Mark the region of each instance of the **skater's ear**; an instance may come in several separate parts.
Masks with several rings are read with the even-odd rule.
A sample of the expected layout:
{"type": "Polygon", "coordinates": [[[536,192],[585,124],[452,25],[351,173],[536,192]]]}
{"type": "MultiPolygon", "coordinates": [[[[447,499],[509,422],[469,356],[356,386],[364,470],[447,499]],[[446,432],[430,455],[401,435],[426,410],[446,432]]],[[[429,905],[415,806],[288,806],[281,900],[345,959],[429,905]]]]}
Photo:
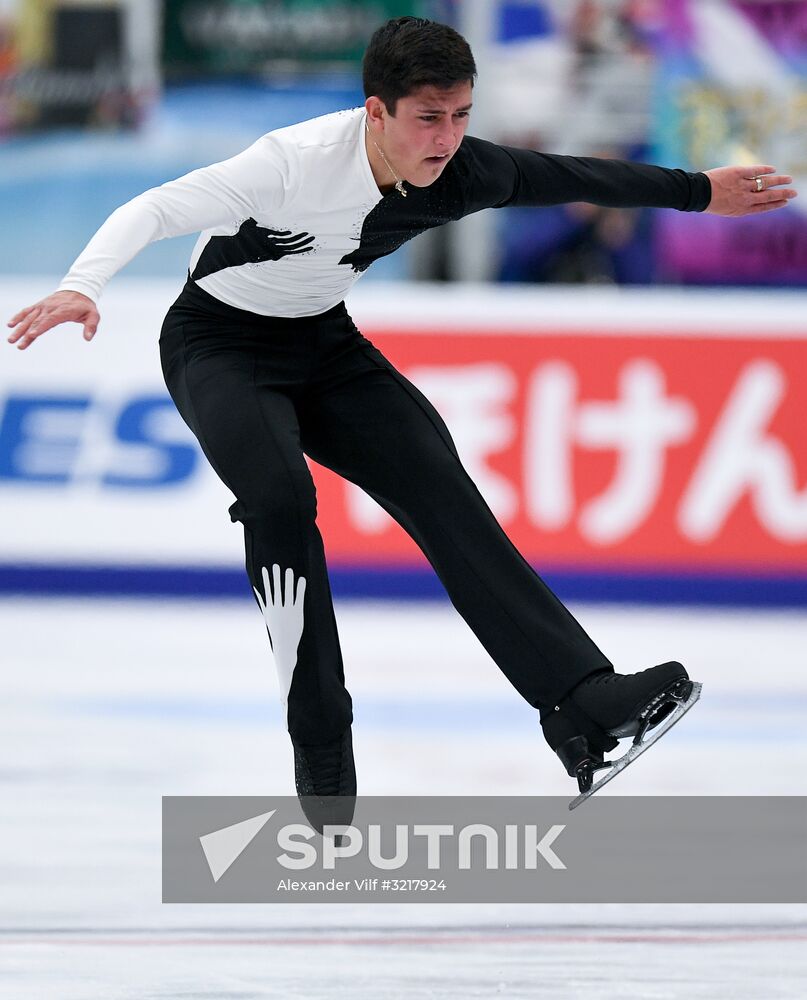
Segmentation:
{"type": "Polygon", "coordinates": [[[365,102],[365,106],[368,122],[371,128],[379,131],[383,131],[385,118],[390,114],[385,104],[382,99],[376,96],[369,96],[365,102]]]}

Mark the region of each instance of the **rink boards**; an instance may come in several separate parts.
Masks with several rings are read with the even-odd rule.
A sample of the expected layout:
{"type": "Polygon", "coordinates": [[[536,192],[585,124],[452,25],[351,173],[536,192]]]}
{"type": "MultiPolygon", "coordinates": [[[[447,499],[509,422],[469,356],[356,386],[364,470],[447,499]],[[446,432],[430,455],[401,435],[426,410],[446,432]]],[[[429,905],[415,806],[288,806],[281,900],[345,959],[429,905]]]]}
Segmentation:
{"type": "MultiPolygon", "coordinates": [[[[807,448],[801,428],[807,400],[807,296],[802,293],[629,292],[611,289],[534,289],[377,285],[357,290],[347,304],[361,329],[435,405],[447,422],[468,471],[516,547],[567,596],[800,604],[807,595],[807,448]]],[[[166,394],[156,345],[163,314],[178,291],[178,283],[117,278],[101,299],[101,330],[89,346],[76,326],[54,331],[23,353],[8,346],[0,375],[0,507],[7,530],[0,545],[0,586],[7,590],[241,593],[244,589],[240,528],[226,514],[233,497],[212,473],[166,394]]],[[[440,594],[440,587],[416,546],[368,496],[312,463],[319,499],[319,519],[337,593],[412,595],[440,594]]],[[[0,295],[7,316],[51,290],[49,283],[3,280],[0,295]]]]}

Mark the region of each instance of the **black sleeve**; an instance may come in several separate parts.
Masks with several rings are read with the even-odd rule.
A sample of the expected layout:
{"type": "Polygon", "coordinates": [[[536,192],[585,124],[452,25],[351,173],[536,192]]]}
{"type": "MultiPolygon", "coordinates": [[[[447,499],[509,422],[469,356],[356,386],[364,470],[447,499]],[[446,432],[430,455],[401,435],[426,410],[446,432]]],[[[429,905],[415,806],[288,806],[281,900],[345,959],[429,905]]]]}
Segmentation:
{"type": "Polygon", "coordinates": [[[466,195],[464,216],[488,207],[556,205],[563,203],[582,202],[611,207],[664,207],[687,211],[704,211],[711,199],[711,185],[706,174],[618,160],[548,154],[530,150],[503,146],[466,136],[455,158],[461,160],[457,165],[466,195]]]}

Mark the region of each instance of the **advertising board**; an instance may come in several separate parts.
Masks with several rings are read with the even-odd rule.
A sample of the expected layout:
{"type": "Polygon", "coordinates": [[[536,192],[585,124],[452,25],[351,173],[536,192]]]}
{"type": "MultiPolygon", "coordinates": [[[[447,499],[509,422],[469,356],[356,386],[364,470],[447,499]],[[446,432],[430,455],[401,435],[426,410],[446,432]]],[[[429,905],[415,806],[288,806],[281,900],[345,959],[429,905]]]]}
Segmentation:
{"type": "MultiPolygon", "coordinates": [[[[528,561],[542,572],[596,597],[599,590],[643,597],[658,585],[672,599],[678,591],[756,589],[762,598],[800,599],[807,587],[807,446],[802,429],[807,400],[807,297],[800,295],[623,292],[376,285],[353,295],[349,306],[361,329],[434,403],[449,426],[464,464],[502,526],[528,561]]],[[[234,499],[213,474],[167,395],[159,367],[157,340],[162,316],[178,290],[174,284],[119,280],[104,294],[101,329],[91,345],[82,341],[78,327],[54,331],[23,352],[9,350],[0,377],[0,510],[5,525],[0,560],[6,567],[116,567],[158,572],[242,573],[241,526],[231,524],[226,510],[234,499]]],[[[311,463],[318,494],[318,518],[337,588],[439,593],[439,585],[416,545],[375,502],[351,484],[311,463]]],[[[0,292],[9,314],[39,288],[5,282],[0,292]]]]}

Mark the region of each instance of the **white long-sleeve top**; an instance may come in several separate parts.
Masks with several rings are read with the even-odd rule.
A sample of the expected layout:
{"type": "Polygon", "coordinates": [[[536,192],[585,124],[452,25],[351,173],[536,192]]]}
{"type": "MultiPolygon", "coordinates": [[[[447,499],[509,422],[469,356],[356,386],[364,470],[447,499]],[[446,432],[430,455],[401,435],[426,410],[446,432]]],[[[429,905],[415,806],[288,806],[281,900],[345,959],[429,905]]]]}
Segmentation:
{"type": "Polygon", "coordinates": [[[436,182],[425,189],[407,185],[407,198],[395,191],[383,196],[374,180],[364,142],[364,108],[334,113],[265,134],[242,153],[149,190],[117,209],[102,225],[60,283],[59,290],[76,290],[96,301],[108,280],[150,242],[200,231],[190,262],[188,276],[210,295],[234,307],[262,315],[296,317],[320,314],[339,303],[366,267],[422,231],[487,207],[586,201],[603,205],[672,207],[687,211],[705,209],[711,195],[708,177],[679,170],[610,160],[561,156],[504,147],[467,136],[436,182]]]}

